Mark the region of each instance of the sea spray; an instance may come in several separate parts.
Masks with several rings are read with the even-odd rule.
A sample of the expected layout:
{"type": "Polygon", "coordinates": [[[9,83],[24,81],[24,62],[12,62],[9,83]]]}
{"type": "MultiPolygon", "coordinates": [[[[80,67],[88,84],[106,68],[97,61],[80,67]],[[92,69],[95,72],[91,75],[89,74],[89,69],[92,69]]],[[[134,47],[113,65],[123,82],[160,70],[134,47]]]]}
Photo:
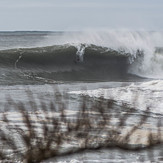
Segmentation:
{"type": "Polygon", "coordinates": [[[76,58],[77,56],[76,61],[77,62],[83,62],[84,58],[85,48],[88,46],[81,44],[78,46],[77,47],[76,58]]]}
{"type": "MultiPolygon", "coordinates": [[[[141,63],[135,63],[133,66],[132,64],[129,73],[135,74],[141,76],[153,78],[163,78],[162,72],[163,70],[163,63],[158,60],[163,60],[162,51],[159,55],[156,53],[156,48],[161,47],[162,47],[163,43],[163,33],[161,32],[131,31],[122,30],[118,31],[112,30],[106,30],[104,31],[94,31],[72,32],[66,32],[62,34],[60,38],[56,41],[55,37],[49,36],[50,39],[48,43],[53,44],[51,45],[59,44],[57,45],[65,44],[69,43],[67,44],[73,45],[77,47],[77,51],[79,51],[80,48],[82,44],[88,45],[89,46],[93,44],[97,46],[106,47],[109,49],[112,49],[122,53],[129,54],[131,55],[130,60],[133,63],[136,59],[138,50],[139,52],[140,50],[143,54],[143,58],[141,59],[141,63]]],[[[83,56],[84,52],[83,50],[82,55],[83,56]]],[[[79,56],[78,52],[77,53],[78,57],[79,56]]]]}

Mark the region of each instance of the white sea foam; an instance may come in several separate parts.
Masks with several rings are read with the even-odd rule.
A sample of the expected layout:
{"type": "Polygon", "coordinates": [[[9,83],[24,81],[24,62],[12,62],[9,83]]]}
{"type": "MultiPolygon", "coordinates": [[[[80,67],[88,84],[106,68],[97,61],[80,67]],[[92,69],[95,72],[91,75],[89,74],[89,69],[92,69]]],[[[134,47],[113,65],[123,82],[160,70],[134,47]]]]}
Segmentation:
{"type": "Polygon", "coordinates": [[[150,111],[156,113],[163,114],[163,81],[161,80],[156,80],[152,81],[146,82],[139,84],[134,84],[134,83],[128,86],[105,89],[86,90],[80,91],[74,91],[70,92],[70,93],[82,95],[88,95],[91,97],[98,97],[96,98],[102,97],[106,99],[111,99],[115,100],[117,104],[122,105],[120,104],[124,103],[128,104],[131,107],[135,107],[136,109],[145,110],[149,107],[150,111]]]}
{"type": "Polygon", "coordinates": [[[77,51],[76,54],[78,58],[79,61],[82,62],[83,62],[83,58],[85,51],[86,46],[85,46],[81,44],[80,43],[77,47],[77,51]]]}

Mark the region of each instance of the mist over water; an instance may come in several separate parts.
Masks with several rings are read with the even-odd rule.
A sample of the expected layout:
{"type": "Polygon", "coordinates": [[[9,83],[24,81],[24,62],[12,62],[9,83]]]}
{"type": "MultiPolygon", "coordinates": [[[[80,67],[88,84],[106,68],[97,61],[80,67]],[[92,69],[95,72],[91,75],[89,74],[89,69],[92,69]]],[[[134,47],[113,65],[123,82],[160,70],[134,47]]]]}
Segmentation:
{"type": "Polygon", "coordinates": [[[45,42],[43,42],[44,47],[45,46],[50,45],[57,45],[68,44],[76,46],[78,50],[77,54],[82,53],[80,54],[84,55],[84,50],[83,46],[81,49],[81,44],[84,44],[86,48],[89,45],[94,45],[103,47],[121,52],[121,54],[130,54],[130,61],[131,65],[129,71],[129,73],[135,74],[140,76],[152,78],[163,78],[163,72],[162,74],[163,68],[163,49],[162,51],[163,45],[163,32],[158,32],[136,31],[128,31],[124,30],[120,31],[111,30],[105,31],[93,31],[89,30],[91,31],[75,32],[69,32],[61,33],[56,39],[56,36],[52,35],[48,35],[45,42]],[[132,64],[137,57],[141,57],[139,56],[143,57],[137,62],[133,64],[132,64]],[[142,53],[142,54],[138,54],[138,53],[142,53]]]}

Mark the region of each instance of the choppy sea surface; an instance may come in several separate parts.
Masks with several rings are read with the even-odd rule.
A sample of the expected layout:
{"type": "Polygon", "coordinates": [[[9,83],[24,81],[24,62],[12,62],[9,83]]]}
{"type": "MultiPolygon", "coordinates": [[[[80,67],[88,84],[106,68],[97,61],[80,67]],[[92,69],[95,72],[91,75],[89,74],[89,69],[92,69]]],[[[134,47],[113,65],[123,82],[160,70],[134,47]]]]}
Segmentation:
{"type": "MultiPolygon", "coordinates": [[[[91,97],[93,99],[102,97],[105,99],[113,99],[118,106],[122,106],[124,103],[130,107],[136,108],[138,112],[143,112],[148,108],[154,117],[163,117],[163,32],[149,32],[143,31],[139,32],[123,31],[103,31],[65,32],[47,32],[26,31],[22,32],[0,32],[0,99],[1,107],[0,111],[2,111],[9,95],[15,101],[27,102],[28,98],[26,92],[29,88],[36,97],[41,94],[48,102],[48,94],[52,94],[55,87],[62,92],[66,92],[72,97],[70,102],[71,109],[75,109],[79,101],[78,97],[82,95],[91,97]]],[[[156,154],[152,157],[153,161],[163,161],[163,156],[161,152],[162,145],[149,151],[135,152],[128,152],[117,149],[107,149],[95,151],[87,151],[84,153],[59,158],[58,162],[132,162],[141,162],[144,156],[144,161],[151,161],[146,158],[151,151],[156,154]]]]}

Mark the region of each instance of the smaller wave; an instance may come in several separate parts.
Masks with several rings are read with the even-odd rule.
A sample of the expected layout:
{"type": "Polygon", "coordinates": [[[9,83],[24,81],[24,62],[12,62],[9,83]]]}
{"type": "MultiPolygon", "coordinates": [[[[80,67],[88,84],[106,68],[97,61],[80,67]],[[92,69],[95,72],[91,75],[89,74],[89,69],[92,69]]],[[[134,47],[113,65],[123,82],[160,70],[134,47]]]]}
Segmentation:
{"type": "Polygon", "coordinates": [[[132,108],[136,108],[136,109],[145,111],[148,107],[150,109],[148,110],[154,113],[161,114],[163,115],[163,109],[162,111],[163,105],[163,81],[161,80],[154,80],[152,81],[144,82],[140,84],[134,84],[134,83],[128,86],[123,87],[119,87],[106,89],[99,89],[91,90],[75,91],[69,93],[83,95],[87,95],[91,97],[95,97],[99,98],[102,97],[106,99],[112,99],[119,105],[125,104],[132,108]]]}

